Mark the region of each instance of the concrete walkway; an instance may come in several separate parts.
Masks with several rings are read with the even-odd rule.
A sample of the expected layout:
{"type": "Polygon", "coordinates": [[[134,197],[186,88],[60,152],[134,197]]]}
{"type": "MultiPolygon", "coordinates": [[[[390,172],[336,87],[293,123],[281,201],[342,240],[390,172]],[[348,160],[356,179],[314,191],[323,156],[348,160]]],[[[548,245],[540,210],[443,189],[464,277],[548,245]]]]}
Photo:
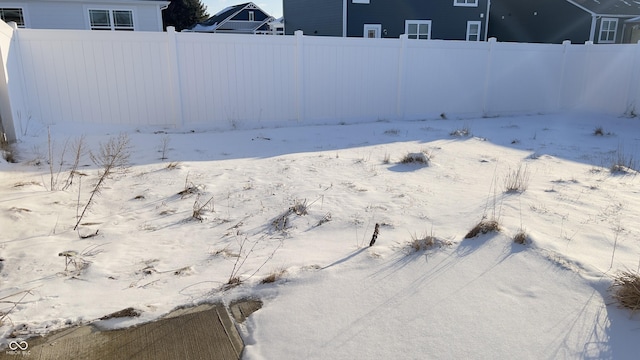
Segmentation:
{"type": "MultiPolygon", "coordinates": [[[[232,319],[223,304],[208,304],[191,308],[178,310],[157,321],[121,330],[101,331],[92,325],[82,326],[63,330],[45,337],[28,339],[28,355],[23,350],[13,354],[8,348],[0,354],[0,360],[24,358],[43,360],[62,360],[77,359],[96,360],[100,359],[109,360],[113,359],[134,360],[177,360],[182,359],[205,360],[236,360],[240,358],[244,345],[232,319]]],[[[246,309],[247,305],[241,302],[231,306],[233,312],[238,313],[238,309],[246,309]]],[[[260,307],[250,301],[253,312],[260,307]]]]}

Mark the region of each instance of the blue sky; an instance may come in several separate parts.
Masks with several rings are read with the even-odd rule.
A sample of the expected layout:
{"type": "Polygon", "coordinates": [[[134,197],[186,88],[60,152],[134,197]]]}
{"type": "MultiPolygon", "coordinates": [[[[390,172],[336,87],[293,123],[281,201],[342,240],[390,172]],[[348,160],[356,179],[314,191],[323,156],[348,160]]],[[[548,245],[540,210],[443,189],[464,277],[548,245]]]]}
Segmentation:
{"type": "MultiPolygon", "coordinates": [[[[253,2],[270,15],[278,18],[282,16],[282,0],[257,0],[253,2]]],[[[208,13],[212,15],[229,6],[247,2],[243,0],[202,0],[202,2],[207,8],[208,13]]]]}

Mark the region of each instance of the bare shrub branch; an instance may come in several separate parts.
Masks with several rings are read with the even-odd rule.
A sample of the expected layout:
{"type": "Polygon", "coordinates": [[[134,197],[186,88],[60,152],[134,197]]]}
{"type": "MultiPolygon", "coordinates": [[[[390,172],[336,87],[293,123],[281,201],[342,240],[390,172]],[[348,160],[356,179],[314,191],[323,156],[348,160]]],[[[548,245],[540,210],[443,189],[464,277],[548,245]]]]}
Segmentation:
{"type": "Polygon", "coordinates": [[[62,190],[65,190],[71,186],[73,182],[75,175],[79,174],[77,170],[80,162],[86,151],[85,148],[85,139],[84,135],[75,140],[73,144],[74,156],[74,161],[69,170],[69,174],[63,185],[62,190]]]}
{"type": "Polygon", "coordinates": [[[94,164],[98,166],[102,169],[98,181],[91,192],[90,197],[78,218],[74,228],[75,231],[88,210],[94,202],[94,198],[100,193],[106,180],[117,170],[126,168],[129,164],[130,150],[130,142],[127,135],[123,133],[116,138],[110,138],[106,144],[100,144],[100,148],[98,154],[90,152],[90,157],[94,164]]]}

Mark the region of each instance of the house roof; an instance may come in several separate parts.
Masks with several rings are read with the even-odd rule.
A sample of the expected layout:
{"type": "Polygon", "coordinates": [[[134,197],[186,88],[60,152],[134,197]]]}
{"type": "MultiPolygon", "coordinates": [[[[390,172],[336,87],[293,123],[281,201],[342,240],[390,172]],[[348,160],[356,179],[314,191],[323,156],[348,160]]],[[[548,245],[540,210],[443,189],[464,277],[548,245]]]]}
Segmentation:
{"type": "Polygon", "coordinates": [[[220,11],[203,22],[198,24],[207,27],[213,26],[218,24],[230,17],[250,4],[251,3],[244,3],[242,4],[230,6],[220,11]]]}
{"type": "Polygon", "coordinates": [[[196,25],[187,31],[200,32],[216,32],[217,29],[234,32],[253,32],[274,19],[252,2],[249,2],[236,5],[230,6],[220,11],[208,19],[196,25]],[[260,11],[265,15],[265,19],[260,21],[230,21],[234,16],[245,9],[250,9],[260,11]]]}
{"type": "Polygon", "coordinates": [[[569,2],[587,11],[597,15],[613,15],[636,16],[640,15],[640,0],[566,0],[569,2]]]}

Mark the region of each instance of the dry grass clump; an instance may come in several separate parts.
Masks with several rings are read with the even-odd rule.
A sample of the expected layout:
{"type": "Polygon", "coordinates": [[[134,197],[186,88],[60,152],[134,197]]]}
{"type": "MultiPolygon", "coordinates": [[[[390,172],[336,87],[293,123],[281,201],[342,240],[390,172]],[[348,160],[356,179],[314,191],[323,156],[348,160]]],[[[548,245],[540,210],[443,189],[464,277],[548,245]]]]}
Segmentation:
{"type": "Polygon", "coordinates": [[[445,240],[439,239],[432,234],[426,234],[426,233],[421,236],[414,234],[411,236],[411,240],[409,244],[410,248],[415,252],[429,250],[433,248],[441,248],[445,246],[450,246],[452,242],[445,240]]]}
{"type": "Polygon", "coordinates": [[[200,201],[200,195],[198,194],[195,201],[194,201],[192,214],[191,219],[200,221],[204,221],[204,214],[207,212],[215,212],[213,198],[212,196],[208,201],[204,202],[204,203],[200,201]]]}
{"type": "Polygon", "coordinates": [[[469,126],[468,125],[464,125],[462,128],[454,130],[450,132],[450,135],[456,137],[466,137],[471,136],[471,131],[469,126]]]}
{"type": "Polygon", "coordinates": [[[524,169],[521,163],[516,170],[510,169],[508,174],[504,177],[504,184],[505,192],[509,193],[513,193],[517,192],[521,193],[527,190],[529,184],[530,178],[530,172],[525,164],[524,169]]]}
{"type": "Polygon", "coordinates": [[[413,153],[409,153],[404,156],[400,161],[400,163],[405,164],[416,164],[429,165],[431,160],[431,154],[425,151],[420,151],[422,152],[413,153]]]}
{"type": "Polygon", "coordinates": [[[495,220],[488,220],[484,219],[480,222],[466,234],[464,238],[467,239],[473,238],[481,234],[484,234],[492,232],[497,232],[500,230],[499,223],[495,220]]]}
{"type": "Polygon", "coordinates": [[[514,243],[520,244],[521,245],[525,245],[529,243],[529,240],[527,235],[525,231],[521,229],[515,235],[513,239],[514,243]]]}
{"type": "Polygon", "coordinates": [[[637,162],[636,161],[632,154],[627,154],[621,146],[620,146],[613,156],[611,157],[609,169],[612,174],[622,174],[631,173],[638,170],[637,162]]]}
{"type": "Polygon", "coordinates": [[[308,214],[308,208],[310,204],[308,205],[306,199],[302,200],[296,199],[293,205],[288,209],[280,215],[274,219],[271,223],[273,229],[277,231],[284,231],[288,229],[290,225],[289,217],[294,214],[298,216],[303,216],[308,214]]]}
{"type": "Polygon", "coordinates": [[[17,161],[14,155],[14,153],[13,149],[11,145],[7,140],[6,142],[2,133],[0,133],[0,156],[6,161],[10,163],[16,163],[17,161]]]}
{"type": "Polygon", "coordinates": [[[273,283],[280,279],[286,274],[286,270],[284,269],[279,269],[273,271],[259,282],[262,284],[266,284],[273,283]]]}
{"type": "Polygon", "coordinates": [[[620,307],[626,308],[631,310],[632,314],[639,310],[640,310],[640,273],[633,273],[629,271],[620,271],[614,278],[613,284],[610,286],[609,290],[613,292],[612,296],[618,303],[620,307]]]}

